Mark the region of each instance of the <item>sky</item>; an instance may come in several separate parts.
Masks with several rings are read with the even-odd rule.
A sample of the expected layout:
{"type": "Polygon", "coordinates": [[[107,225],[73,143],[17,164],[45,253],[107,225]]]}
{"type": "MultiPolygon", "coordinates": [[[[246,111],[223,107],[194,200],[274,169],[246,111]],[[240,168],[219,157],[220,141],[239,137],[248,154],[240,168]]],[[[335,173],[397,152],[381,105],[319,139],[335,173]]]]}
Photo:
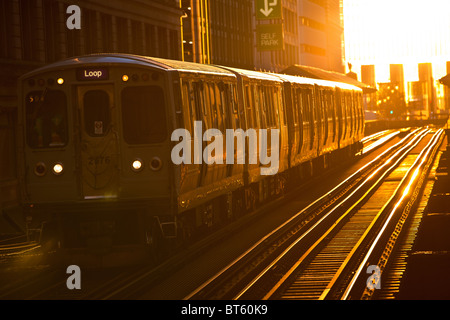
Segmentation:
{"type": "Polygon", "coordinates": [[[404,63],[405,81],[418,81],[417,63],[432,62],[434,78],[438,79],[446,75],[445,61],[450,61],[450,0],[343,0],[344,6],[344,33],[346,62],[351,62],[353,66],[353,71],[357,73],[360,80],[360,65],[369,64],[375,64],[377,82],[389,82],[389,64],[404,63]]]}

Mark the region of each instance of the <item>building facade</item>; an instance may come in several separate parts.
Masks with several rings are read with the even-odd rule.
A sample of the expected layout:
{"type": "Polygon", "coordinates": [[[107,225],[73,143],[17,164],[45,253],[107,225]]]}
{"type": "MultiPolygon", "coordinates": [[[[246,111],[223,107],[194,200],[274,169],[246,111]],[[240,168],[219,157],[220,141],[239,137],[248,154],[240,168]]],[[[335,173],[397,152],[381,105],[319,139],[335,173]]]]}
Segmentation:
{"type": "Polygon", "coordinates": [[[216,0],[212,1],[206,0],[182,0],[182,7],[185,13],[183,20],[183,26],[184,60],[199,63],[208,63],[232,67],[247,69],[254,69],[254,32],[253,13],[252,9],[254,5],[254,0],[216,0]]]}
{"type": "MultiPolygon", "coordinates": [[[[365,83],[373,88],[377,88],[375,73],[375,66],[373,65],[364,65],[362,66],[361,67],[361,82],[365,83]]],[[[366,111],[378,112],[377,105],[377,93],[370,93],[368,94],[363,95],[364,107],[366,111]]]]}
{"type": "MultiPolygon", "coordinates": [[[[255,65],[256,69],[268,70],[276,72],[283,70],[292,65],[296,64],[320,68],[326,70],[344,73],[345,71],[344,63],[343,18],[342,12],[343,8],[342,0],[284,0],[281,2],[282,8],[282,20],[283,26],[284,46],[283,50],[269,51],[261,51],[255,50],[255,65]]],[[[267,21],[256,21],[255,24],[264,24],[277,23],[274,21],[269,20],[267,21]]]]}
{"type": "Polygon", "coordinates": [[[263,70],[277,72],[295,64],[305,65],[343,73],[345,69],[344,65],[342,0],[281,0],[268,2],[281,6],[281,18],[258,19],[257,4],[262,2],[255,0],[182,0],[182,7],[185,13],[183,21],[184,60],[202,63],[208,63],[254,70],[263,70]],[[262,50],[257,44],[257,30],[262,24],[267,26],[281,24],[282,28],[282,46],[276,49],[268,50],[262,50]]]}

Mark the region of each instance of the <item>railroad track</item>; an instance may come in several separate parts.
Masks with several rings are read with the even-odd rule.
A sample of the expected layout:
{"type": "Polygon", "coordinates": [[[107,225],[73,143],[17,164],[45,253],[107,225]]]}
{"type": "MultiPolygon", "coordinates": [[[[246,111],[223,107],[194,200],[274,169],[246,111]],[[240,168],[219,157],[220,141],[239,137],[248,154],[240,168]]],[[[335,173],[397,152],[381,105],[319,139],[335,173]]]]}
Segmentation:
{"type": "MultiPolygon", "coordinates": [[[[260,241],[272,245],[268,248],[251,250],[241,256],[242,263],[250,257],[254,260],[246,266],[237,267],[238,263],[233,267],[241,270],[226,280],[220,276],[223,286],[219,294],[212,296],[203,296],[195,294],[188,298],[223,299],[230,297],[230,293],[237,288],[236,284],[262,267],[266,258],[277,253],[291,241],[292,237],[299,234],[307,227],[319,222],[321,213],[326,211],[337,201],[356,188],[358,184],[376,168],[380,167],[387,157],[397,152],[406,141],[411,141],[420,134],[425,135],[424,131],[417,129],[405,137],[403,142],[391,147],[371,162],[363,167],[341,184],[313,203],[307,208],[260,241]]],[[[47,271],[41,275],[30,279],[41,278],[40,283],[34,287],[42,288],[28,295],[25,299],[45,299],[49,297],[59,299],[115,299],[134,298],[138,297],[140,292],[162,277],[164,277],[178,265],[182,265],[184,260],[189,259],[189,253],[182,258],[174,257],[157,266],[129,269],[125,271],[118,271],[98,285],[98,281],[93,281],[94,288],[86,289],[90,285],[84,275],[82,292],[68,292],[65,282],[67,275],[63,272],[55,270],[47,271]],[[44,278],[49,280],[44,282],[44,278]]],[[[400,133],[400,131],[395,131],[379,136],[373,137],[372,149],[365,149],[364,154],[369,153],[377,147],[400,133]]],[[[25,290],[27,286],[26,282],[22,280],[25,290]]],[[[15,290],[21,299],[19,290],[15,290]]],[[[199,253],[195,252],[194,257],[199,253]]]]}
{"type": "Polygon", "coordinates": [[[25,238],[25,236],[21,236],[13,237],[1,240],[0,243],[0,260],[6,257],[17,256],[40,248],[40,244],[35,241],[16,241],[19,239],[25,238]]]}
{"type": "MultiPolygon", "coordinates": [[[[430,133],[429,129],[417,129],[362,168],[331,191],[300,212],[291,219],[268,235],[189,295],[184,299],[326,299],[355,298],[355,289],[364,290],[366,283],[361,283],[361,278],[369,278],[365,273],[370,256],[381,251],[382,259],[374,262],[377,272],[381,272],[388,253],[379,248],[385,237],[380,235],[390,233],[392,222],[398,232],[399,226],[394,223],[399,211],[406,207],[409,199],[404,191],[419,187],[430,163],[442,138],[442,130],[438,130],[420,155],[413,161],[409,153],[430,133]]],[[[391,248],[395,241],[389,238],[391,248]]],[[[360,293],[367,298],[368,292],[360,293]]]]}

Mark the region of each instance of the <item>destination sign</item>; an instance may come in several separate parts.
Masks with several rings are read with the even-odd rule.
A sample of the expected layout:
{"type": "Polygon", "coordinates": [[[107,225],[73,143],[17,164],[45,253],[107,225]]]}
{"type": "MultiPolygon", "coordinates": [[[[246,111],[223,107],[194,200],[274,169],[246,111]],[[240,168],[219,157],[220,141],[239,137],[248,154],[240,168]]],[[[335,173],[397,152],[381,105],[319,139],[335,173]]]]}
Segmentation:
{"type": "Polygon", "coordinates": [[[80,69],[77,69],[77,80],[80,81],[84,81],[103,80],[108,80],[109,78],[109,70],[106,68],[84,68],[80,69]]]}

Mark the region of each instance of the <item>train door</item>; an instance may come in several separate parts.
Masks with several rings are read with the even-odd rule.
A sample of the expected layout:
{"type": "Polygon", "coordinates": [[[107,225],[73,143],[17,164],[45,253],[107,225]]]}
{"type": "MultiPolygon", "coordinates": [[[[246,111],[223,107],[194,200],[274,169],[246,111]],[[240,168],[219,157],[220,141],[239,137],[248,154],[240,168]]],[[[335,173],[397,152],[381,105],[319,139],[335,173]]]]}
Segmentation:
{"type": "MultiPolygon", "coordinates": [[[[196,116],[196,121],[201,121],[202,126],[201,127],[202,131],[201,132],[201,138],[203,135],[206,130],[205,128],[208,124],[206,121],[204,96],[203,92],[204,88],[203,89],[204,84],[202,80],[198,80],[200,81],[193,82],[194,96],[194,108],[196,116]]],[[[204,185],[206,173],[208,169],[208,165],[204,164],[202,159],[203,155],[203,151],[206,147],[206,143],[202,137],[202,142],[201,149],[196,153],[199,153],[201,158],[196,160],[197,155],[194,156],[194,163],[200,163],[200,172],[198,180],[197,187],[204,185]]],[[[200,132],[196,133],[200,135],[200,132]]],[[[195,151],[194,149],[194,154],[196,154],[195,151]]]]}
{"type": "Polygon", "coordinates": [[[302,96],[302,92],[300,88],[299,88],[295,90],[296,102],[296,110],[298,126],[298,133],[296,137],[298,144],[298,153],[301,153],[303,147],[303,143],[304,135],[303,129],[304,123],[303,125],[304,117],[304,111],[303,107],[305,103],[304,102],[304,97],[302,96]]]}
{"type": "Polygon", "coordinates": [[[344,125],[342,105],[341,95],[341,91],[340,89],[336,87],[335,92],[335,103],[337,122],[337,130],[338,148],[342,147],[341,146],[341,143],[343,139],[344,131],[344,125]]]}
{"type": "Polygon", "coordinates": [[[80,161],[81,173],[80,180],[82,196],[86,199],[107,198],[112,198],[117,197],[119,181],[119,160],[118,139],[116,129],[117,129],[114,108],[114,93],[112,85],[96,85],[94,86],[79,86],[77,89],[79,132],[79,137],[80,161]]]}

